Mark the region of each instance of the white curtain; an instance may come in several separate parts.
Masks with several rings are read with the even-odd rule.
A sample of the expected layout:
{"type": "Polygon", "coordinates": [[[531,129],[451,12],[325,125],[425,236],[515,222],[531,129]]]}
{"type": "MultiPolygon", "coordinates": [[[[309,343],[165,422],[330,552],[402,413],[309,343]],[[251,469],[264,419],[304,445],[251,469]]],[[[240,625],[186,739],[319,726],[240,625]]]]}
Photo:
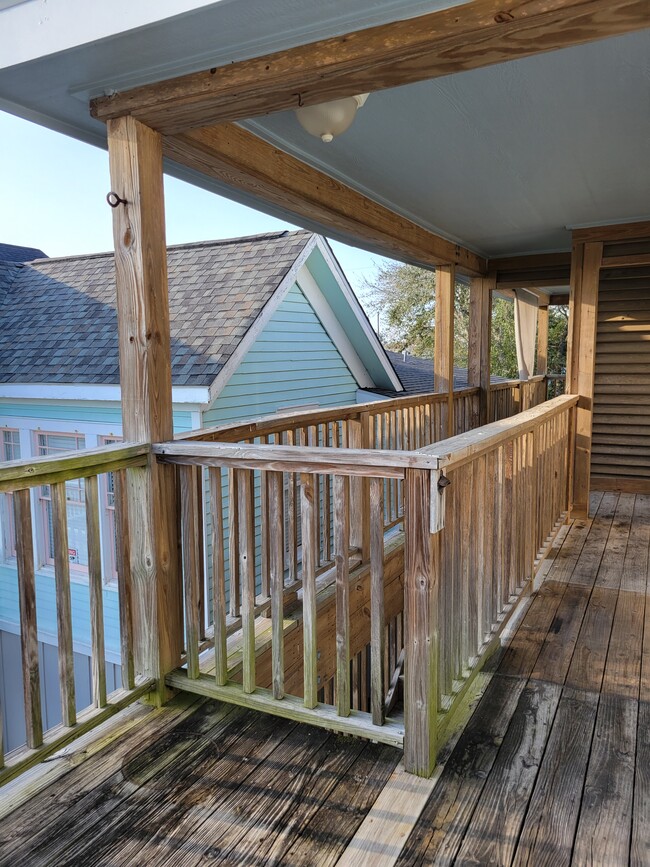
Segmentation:
{"type": "Polygon", "coordinates": [[[520,380],[526,380],[533,376],[534,372],[538,310],[538,296],[524,289],[517,289],[515,293],[515,327],[517,358],[520,380]]]}

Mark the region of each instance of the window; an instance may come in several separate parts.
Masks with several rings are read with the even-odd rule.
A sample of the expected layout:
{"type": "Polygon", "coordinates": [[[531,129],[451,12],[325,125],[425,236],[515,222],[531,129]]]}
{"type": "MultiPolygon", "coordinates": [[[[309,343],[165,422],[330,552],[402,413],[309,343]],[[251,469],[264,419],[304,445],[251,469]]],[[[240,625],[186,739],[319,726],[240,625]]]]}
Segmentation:
{"type": "MultiPolygon", "coordinates": [[[[104,481],[102,490],[103,496],[104,528],[104,558],[105,568],[104,572],[107,581],[117,581],[117,535],[115,511],[115,481],[113,473],[108,473],[103,476],[104,481]]],[[[111,445],[122,442],[122,437],[106,436],[100,438],[100,445],[111,445]]]]}
{"type": "MultiPolygon", "coordinates": [[[[86,517],[84,479],[67,481],[65,484],[68,526],[68,556],[71,566],[85,573],[88,565],[87,552],[86,517]]],[[[85,436],[73,433],[58,434],[36,432],[36,455],[41,456],[53,456],[73,450],[81,450],[85,448],[85,436]]],[[[39,506],[42,520],[43,532],[43,563],[54,564],[54,550],[51,490],[49,485],[41,485],[38,489],[39,506]]]]}
{"type": "MultiPolygon", "coordinates": [[[[2,494],[1,511],[2,547],[5,559],[16,556],[16,538],[12,494],[2,494]]],[[[0,429],[2,437],[0,444],[0,461],[6,461],[20,460],[20,441],[18,429],[0,429]]]]}

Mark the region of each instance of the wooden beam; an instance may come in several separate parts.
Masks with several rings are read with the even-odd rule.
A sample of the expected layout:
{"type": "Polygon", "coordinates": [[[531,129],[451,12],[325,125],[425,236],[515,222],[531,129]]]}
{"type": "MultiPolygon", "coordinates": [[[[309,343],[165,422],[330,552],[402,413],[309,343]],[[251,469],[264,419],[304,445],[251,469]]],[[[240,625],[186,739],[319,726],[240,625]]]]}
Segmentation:
{"type": "MultiPolygon", "coordinates": [[[[109,159],[112,189],[127,202],[113,210],[122,410],[124,437],[127,441],[159,442],[173,438],[170,346],[161,136],[130,116],[108,122],[109,159]]],[[[130,562],[133,591],[134,658],[137,675],[156,678],[160,687],[156,700],[163,700],[164,675],[178,666],[183,645],[182,586],[179,562],[176,469],[151,460],[147,466],[127,470],[127,494],[130,540],[130,562]]]]}
{"type": "Polygon", "coordinates": [[[574,243],[571,280],[569,323],[569,346],[567,372],[567,393],[580,396],[576,409],[573,478],[569,504],[570,514],[575,517],[587,517],[589,510],[590,472],[591,454],[591,435],[593,408],[595,368],[595,353],[600,266],[602,258],[602,242],[574,243]]]}
{"type": "Polygon", "coordinates": [[[496,277],[493,273],[484,278],[473,278],[470,287],[469,337],[468,356],[468,385],[480,388],[478,416],[473,427],[486,425],[489,420],[490,372],[492,305],[493,294],[496,288],[496,277]]]}
{"type": "MultiPolygon", "coordinates": [[[[650,221],[640,221],[621,224],[606,225],[574,230],[573,235],[574,243],[586,243],[594,241],[612,242],[617,241],[622,241],[645,238],[650,238],[650,221]]],[[[646,6],[646,16],[648,15],[646,6]]]]}
{"type": "Polygon", "coordinates": [[[105,120],[130,113],[160,132],[171,133],[225,121],[232,121],[324,102],[350,95],[381,90],[479,68],[643,29],[650,25],[646,0],[516,0],[505,8],[501,0],[478,0],[405,20],[396,21],[301,46],[148,85],[92,101],[92,116],[105,120]]]}
{"type": "Polygon", "coordinates": [[[489,260],[489,269],[501,274],[505,272],[517,272],[541,270],[547,270],[553,268],[570,268],[571,260],[571,251],[565,252],[530,254],[492,259],[489,260]]]}
{"type": "Polygon", "coordinates": [[[454,430],[453,383],[454,369],[454,312],[455,290],[455,270],[453,266],[439,267],[436,272],[435,334],[434,349],[434,391],[448,394],[446,410],[442,423],[444,428],[441,432],[442,438],[453,436],[454,430]]]}
{"type": "Polygon", "coordinates": [[[472,252],[419,226],[234,124],[225,124],[163,138],[164,155],[174,161],[294,214],[299,223],[303,218],[318,223],[324,229],[353,236],[360,246],[373,252],[427,267],[453,263],[468,274],[482,274],[485,269],[485,260],[472,252]]]}

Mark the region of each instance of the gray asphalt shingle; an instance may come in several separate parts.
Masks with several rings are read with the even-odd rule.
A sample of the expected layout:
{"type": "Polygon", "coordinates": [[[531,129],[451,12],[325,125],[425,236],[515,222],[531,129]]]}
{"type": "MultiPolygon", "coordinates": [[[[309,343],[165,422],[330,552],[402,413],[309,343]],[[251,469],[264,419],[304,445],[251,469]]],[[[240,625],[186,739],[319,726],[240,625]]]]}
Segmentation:
{"type": "MultiPolygon", "coordinates": [[[[0,382],[119,383],[116,303],[113,253],[87,256],[33,261],[25,265],[0,264],[0,382]]],[[[172,380],[174,385],[209,386],[278,287],[312,236],[304,230],[169,247],[168,252],[169,296],[172,355],[172,380]]]]}

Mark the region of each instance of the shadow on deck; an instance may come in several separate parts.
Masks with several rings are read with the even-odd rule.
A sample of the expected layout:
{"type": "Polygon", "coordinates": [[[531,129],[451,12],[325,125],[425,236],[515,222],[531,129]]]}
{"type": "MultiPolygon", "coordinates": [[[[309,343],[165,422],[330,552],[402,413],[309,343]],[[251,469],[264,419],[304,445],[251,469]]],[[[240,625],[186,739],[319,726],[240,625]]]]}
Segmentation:
{"type": "Polygon", "coordinates": [[[203,863],[317,865],[410,864],[646,864],[650,862],[650,610],[647,605],[650,543],[650,496],[597,494],[595,520],[576,523],[559,538],[544,569],[546,577],[511,642],[492,662],[489,683],[459,739],[448,747],[435,781],[423,783],[410,802],[408,792],[392,800],[391,789],[400,779],[399,750],[184,695],[159,711],[135,707],[118,740],[89,757],[80,741],[49,765],[72,768],[4,819],[0,833],[0,865],[198,865],[203,863]]]}

